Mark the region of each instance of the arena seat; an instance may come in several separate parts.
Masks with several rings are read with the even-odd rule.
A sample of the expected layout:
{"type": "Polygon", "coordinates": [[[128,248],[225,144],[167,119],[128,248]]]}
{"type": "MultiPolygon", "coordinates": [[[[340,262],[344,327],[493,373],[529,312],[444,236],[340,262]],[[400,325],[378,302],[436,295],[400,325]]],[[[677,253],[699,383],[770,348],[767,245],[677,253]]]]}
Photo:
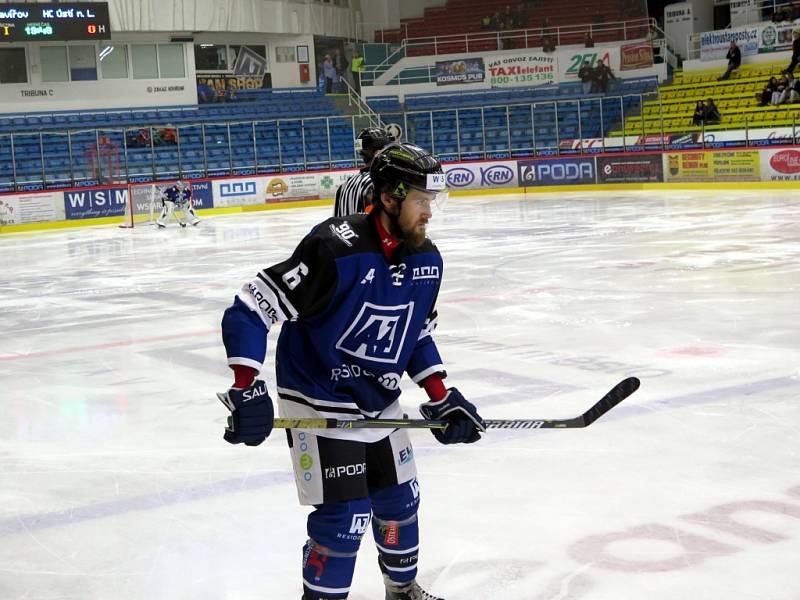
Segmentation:
{"type": "MultiPolygon", "coordinates": [[[[524,15],[520,29],[540,30],[546,17],[551,27],[568,26],[591,22],[598,24],[608,23],[646,16],[646,12],[642,11],[636,14],[623,10],[622,3],[617,0],[579,0],[566,4],[560,0],[541,0],[533,5],[517,0],[486,0],[479,2],[471,0],[448,0],[444,6],[426,7],[421,17],[402,19],[400,28],[375,31],[374,38],[375,43],[397,43],[407,39],[475,33],[483,31],[481,21],[483,17],[497,12],[502,14],[508,5],[515,11],[522,11],[524,15]]],[[[561,40],[562,44],[582,42],[582,37],[578,36],[575,41],[561,40]]],[[[454,52],[465,52],[463,47],[454,52]]]]}
{"type": "MultiPolygon", "coordinates": [[[[744,65],[733,73],[729,80],[718,81],[720,70],[685,73],[678,70],[671,84],[660,87],[660,101],[648,101],[643,104],[644,128],[641,121],[626,123],[625,134],[651,134],[706,131],[734,130],[764,126],[791,126],[800,116],[800,104],[786,104],[775,106],[758,106],[754,95],[761,90],[772,75],[777,76],[786,65],[782,63],[764,63],[755,65],[744,65]],[[697,100],[704,100],[710,97],[714,99],[723,117],[721,123],[707,125],[703,128],[692,123],[692,117],[697,100]]],[[[611,135],[622,135],[622,129],[615,129],[611,135]]]]}

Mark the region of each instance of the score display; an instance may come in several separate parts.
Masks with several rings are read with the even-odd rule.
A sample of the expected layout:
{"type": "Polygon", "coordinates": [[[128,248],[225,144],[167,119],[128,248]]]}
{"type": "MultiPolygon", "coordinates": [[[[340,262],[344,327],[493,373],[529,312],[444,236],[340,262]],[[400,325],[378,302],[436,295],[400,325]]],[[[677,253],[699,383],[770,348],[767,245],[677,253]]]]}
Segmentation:
{"type": "Polygon", "coordinates": [[[0,4],[0,42],[66,41],[75,40],[94,40],[109,39],[111,33],[108,2],[77,2],[73,3],[56,3],[0,4]]]}

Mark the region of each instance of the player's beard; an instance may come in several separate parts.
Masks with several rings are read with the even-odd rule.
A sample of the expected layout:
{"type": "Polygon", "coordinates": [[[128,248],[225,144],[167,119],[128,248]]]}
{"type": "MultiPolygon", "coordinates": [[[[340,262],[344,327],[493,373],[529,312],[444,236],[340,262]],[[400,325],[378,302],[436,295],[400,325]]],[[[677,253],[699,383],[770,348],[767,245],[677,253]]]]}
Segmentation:
{"type": "Polygon", "coordinates": [[[403,228],[403,235],[407,243],[414,248],[419,248],[425,242],[427,229],[427,220],[417,219],[415,224],[407,228],[403,228]]]}
{"type": "Polygon", "coordinates": [[[390,225],[389,230],[397,239],[404,240],[407,244],[413,248],[418,248],[422,246],[426,239],[428,218],[417,217],[413,223],[406,223],[401,214],[396,215],[387,211],[390,225]]]}
{"type": "Polygon", "coordinates": [[[404,222],[400,216],[389,215],[390,219],[392,233],[396,238],[404,240],[407,244],[413,248],[419,248],[426,241],[426,231],[427,219],[418,218],[411,224],[404,222]]]}

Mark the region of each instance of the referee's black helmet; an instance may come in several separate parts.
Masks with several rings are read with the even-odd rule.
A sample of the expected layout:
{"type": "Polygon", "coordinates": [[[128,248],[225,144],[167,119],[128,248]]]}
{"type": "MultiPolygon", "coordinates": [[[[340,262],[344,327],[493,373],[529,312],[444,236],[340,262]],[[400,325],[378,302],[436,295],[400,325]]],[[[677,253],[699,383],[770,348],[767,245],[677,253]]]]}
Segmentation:
{"type": "Polygon", "coordinates": [[[383,148],[388,144],[394,141],[394,137],[383,129],[376,127],[369,127],[364,129],[359,133],[355,142],[355,147],[366,164],[369,164],[377,151],[383,148]]]}

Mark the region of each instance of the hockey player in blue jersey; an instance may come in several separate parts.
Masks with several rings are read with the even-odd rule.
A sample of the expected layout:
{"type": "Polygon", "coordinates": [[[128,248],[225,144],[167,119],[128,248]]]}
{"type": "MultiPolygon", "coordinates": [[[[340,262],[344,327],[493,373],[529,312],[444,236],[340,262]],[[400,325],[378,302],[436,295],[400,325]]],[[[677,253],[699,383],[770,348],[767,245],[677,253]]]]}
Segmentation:
{"type": "MultiPolygon", "coordinates": [[[[267,333],[276,322],[283,321],[276,349],[277,402],[280,416],[343,419],[402,418],[399,382],[404,372],[427,392],[429,400],[419,407],[424,418],[448,420],[446,429],[432,431],[438,441],[445,444],[476,442],[486,428],[476,409],[456,388],[444,388],[445,369],[432,336],[436,323],[435,304],[444,270],[440,254],[425,234],[433,204],[447,183],[439,161],[415,145],[394,143],[375,156],[370,171],[375,187],[375,208],[370,213],[331,218],[314,227],[287,260],[259,272],[254,280],[244,285],[222,319],[222,335],[235,384],[220,398],[232,413],[223,438],[233,444],[259,445],[272,431],[273,404],[264,381],[258,377],[265,361],[267,333]]],[[[314,507],[307,520],[308,538],[302,550],[303,600],[343,600],[348,596],[361,538],[371,526],[385,583],[387,600],[441,600],[422,589],[416,581],[419,540],[417,517],[420,494],[412,446],[406,429],[320,429],[286,431],[300,503],[314,507]]]]}
{"type": "Polygon", "coordinates": [[[186,227],[186,221],[180,217],[176,211],[180,210],[189,221],[191,225],[196,226],[200,221],[196,214],[193,205],[191,186],[184,182],[179,180],[175,184],[164,189],[161,194],[162,206],[162,210],[160,215],[156,222],[159,228],[165,228],[170,215],[174,215],[181,227],[186,227]]]}

